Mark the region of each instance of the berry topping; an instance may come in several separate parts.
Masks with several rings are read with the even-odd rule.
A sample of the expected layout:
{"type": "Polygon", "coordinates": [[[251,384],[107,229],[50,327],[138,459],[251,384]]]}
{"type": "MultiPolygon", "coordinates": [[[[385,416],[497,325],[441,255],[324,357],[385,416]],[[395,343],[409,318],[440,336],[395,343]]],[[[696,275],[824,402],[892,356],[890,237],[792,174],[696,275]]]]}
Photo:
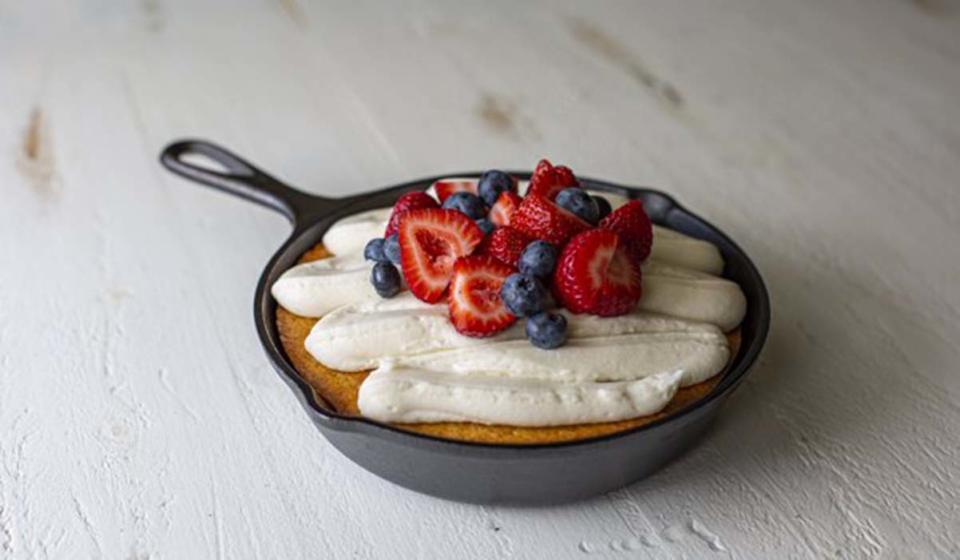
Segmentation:
{"type": "Polygon", "coordinates": [[[395,265],[399,266],[401,263],[401,253],[398,234],[394,233],[385,239],[383,247],[383,253],[387,260],[395,265]]]}
{"type": "Polygon", "coordinates": [[[632,200],[611,213],[602,220],[599,225],[601,228],[608,229],[617,233],[633,256],[641,262],[649,256],[653,240],[652,224],[644,209],[643,203],[638,200],[632,200]]]}
{"type": "Polygon", "coordinates": [[[491,256],[512,267],[516,267],[519,259],[525,247],[530,243],[531,239],[515,229],[508,226],[497,228],[484,243],[482,254],[491,256]]]}
{"type": "Polygon", "coordinates": [[[382,262],[377,262],[372,269],[370,279],[375,290],[381,297],[388,298],[392,297],[400,291],[402,282],[400,274],[395,266],[391,264],[382,262]]]}
{"type": "Polygon", "coordinates": [[[542,159],[537,165],[531,178],[529,188],[527,194],[534,194],[542,196],[552,201],[560,191],[567,187],[577,187],[579,184],[571,169],[565,166],[553,166],[547,159],[542,159]]]}
{"type": "Polygon", "coordinates": [[[526,321],[525,330],[527,337],[534,346],[545,349],[552,349],[561,346],[566,342],[567,336],[567,321],[564,315],[542,312],[528,318],[526,321]]]}
{"type": "Polygon", "coordinates": [[[500,295],[507,309],[515,316],[530,316],[542,311],[546,298],[546,290],[535,277],[524,274],[514,273],[507,277],[501,288],[500,295]]]}
{"type": "Polygon", "coordinates": [[[560,207],[576,215],[588,223],[595,225],[599,220],[599,210],[593,198],[585,190],[575,187],[568,187],[558,193],[554,202],[560,207]]]}
{"type": "Polygon", "coordinates": [[[483,233],[475,223],[461,212],[441,209],[421,209],[407,212],[400,221],[399,238],[403,276],[408,286],[416,297],[429,303],[434,303],[442,299],[452,276],[454,261],[458,258],[470,254],[483,238],[483,233]]]}
{"type": "Polygon", "coordinates": [[[488,235],[493,232],[496,227],[493,222],[485,218],[476,220],[478,226],[484,234],[484,235],[488,235]]]}
{"type": "Polygon", "coordinates": [[[384,253],[384,246],[385,240],[382,238],[374,238],[368,242],[364,249],[364,258],[367,260],[377,262],[389,262],[389,260],[384,253]]]}
{"type": "Polygon", "coordinates": [[[433,185],[437,198],[441,204],[446,201],[448,197],[457,192],[465,192],[477,194],[478,185],[476,180],[472,179],[445,179],[434,182],[433,185]]]}
{"type": "Polygon", "coordinates": [[[557,206],[552,202],[542,196],[529,193],[523,200],[520,206],[511,218],[511,226],[533,238],[544,240],[558,246],[562,246],[566,241],[578,233],[590,228],[590,224],[582,220],[575,215],[557,206]]]}
{"type": "Polygon", "coordinates": [[[490,219],[495,225],[500,226],[510,225],[512,215],[520,205],[522,201],[521,197],[513,191],[507,191],[500,194],[492,206],[489,215],[490,219]]]}
{"type": "Polygon", "coordinates": [[[466,192],[458,192],[450,195],[442,204],[442,208],[447,209],[460,211],[470,218],[474,220],[480,219],[486,217],[486,208],[483,203],[477,195],[466,192]]]}
{"type": "Polygon", "coordinates": [[[478,337],[489,336],[505,329],[515,322],[516,317],[507,310],[500,296],[501,285],[512,271],[510,267],[491,257],[474,255],[460,258],[455,262],[448,300],[450,318],[457,331],[465,335],[478,337]]]}
{"type": "Polygon", "coordinates": [[[554,293],[560,303],[574,313],[590,313],[602,316],[613,316],[628,313],[639,299],[642,291],[640,261],[632,256],[617,234],[610,230],[598,228],[584,232],[571,239],[561,253],[554,275],[554,293]]]}
{"type": "Polygon", "coordinates": [[[597,206],[598,210],[598,220],[601,220],[611,213],[612,207],[609,201],[605,197],[597,195],[593,195],[592,197],[597,206]]]}
{"type": "Polygon", "coordinates": [[[431,197],[424,192],[416,191],[407,193],[399,197],[393,208],[384,236],[388,237],[396,232],[398,228],[400,218],[405,212],[416,209],[425,208],[436,208],[440,205],[431,197]]]}
{"type": "Polygon", "coordinates": [[[518,268],[521,273],[540,278],[547,279],[551,278],[554,269],[556,264],[558,251],[556,247],[544,241],[536,240],[526,246],[519,259],[518,268]]]}
{"type": "Polygon", "coordinates": [[[480,178],[478,185],[478,193],[482,200],[489,206],[493,206],[502,192],[516,192],[517,188],[517,184],[514,178],[502,171],[496,170],[490,170],[483,173],[480,178]]]}

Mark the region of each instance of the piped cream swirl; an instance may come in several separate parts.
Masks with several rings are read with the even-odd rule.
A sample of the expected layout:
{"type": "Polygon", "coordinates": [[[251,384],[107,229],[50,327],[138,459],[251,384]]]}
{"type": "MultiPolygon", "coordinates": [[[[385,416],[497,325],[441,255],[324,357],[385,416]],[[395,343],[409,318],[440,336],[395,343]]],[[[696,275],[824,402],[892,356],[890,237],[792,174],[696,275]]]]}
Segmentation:
{"type": "MultiPolygon", "coordinates": [[[[292,267],[272,286],[272,293],[281,306],[298,315],[320,318],[305,341],[306,350],[322,364],[342,372],[372,370],[360,388],[358,403],[362,415],[386,422],[466,421],[523,426],[542,426],[612,421],[655,413],[667,404],[679,387],[701,382],[720,371],[730,358],[725,332],[741,322],[747,304],[738,285],[715,275],[723,269],[723,260],[714,245],[661,227],[655,227],[652,257],[644,266],[644,295],[633,313],[611,318],[565,313],[568,320],[568,344],[552,351],[535,348],[524,338],[522,321],[491,338],[472,338],[458,334],[448,319],[446,305],[423,303],[406,291],[391,299],[380,299],[369,284],[369,265],[361,259],[365,242],[382,234],[391,209],[377,209],[347,217],[334,224],[322,239],[325,247],[337,256],[292,267]]],[[[626,200],[612,196],[614,208],[626,200]]]]}

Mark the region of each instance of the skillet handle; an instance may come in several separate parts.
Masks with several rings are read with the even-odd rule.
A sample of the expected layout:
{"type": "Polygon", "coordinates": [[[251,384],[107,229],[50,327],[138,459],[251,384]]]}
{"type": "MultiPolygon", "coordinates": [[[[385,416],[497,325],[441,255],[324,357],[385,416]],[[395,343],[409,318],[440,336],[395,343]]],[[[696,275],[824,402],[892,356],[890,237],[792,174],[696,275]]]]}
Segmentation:
{"type": "Polygon", "coordinates": [[[228,150],[210,142],[189,139],[177,141],[170,144],[161,152],[160,161],[165,168],[184,178],[204,184],[279,211],[295,226],[303,224],[305,216],[314,212],[321,206],[327,206],[333,200],[309,194],[289,186],[259,169],[228,150]],[[218,171],[191,163],[184,158],[193,155],[203,156],[223,166],[227,172],[218,171]]]}

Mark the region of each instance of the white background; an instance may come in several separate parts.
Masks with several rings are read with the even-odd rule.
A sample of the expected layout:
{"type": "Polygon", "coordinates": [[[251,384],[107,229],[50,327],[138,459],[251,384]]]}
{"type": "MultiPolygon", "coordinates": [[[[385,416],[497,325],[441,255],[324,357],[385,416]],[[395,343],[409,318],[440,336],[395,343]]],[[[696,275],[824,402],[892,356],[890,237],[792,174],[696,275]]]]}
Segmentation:
{"type": "Polygon", "coordinates": [[[960,5],[946,0],[874,0],[498,3],[130,0],[10,1],[0,10],[0,558],[582,558],[957,557],[960,553],[960,403],[960,5]],[[760,364],[728,404],[708,439],[672,466],[640,484],[590,501],[547,509],[481,507],[445,502],[397,488],[353,466],[323,440],[261,353],[251,320],[251,294],[262,266],[288,231],[283,217],[172,177],[155,160],[165,142],[184,136],[213,138],[308,191],[340,196],[447,170],[490,167],[529,168],[544,154],[586,175],[663,188],[729,232],[756,259],[771,288],[775,322],[760,364]]]}

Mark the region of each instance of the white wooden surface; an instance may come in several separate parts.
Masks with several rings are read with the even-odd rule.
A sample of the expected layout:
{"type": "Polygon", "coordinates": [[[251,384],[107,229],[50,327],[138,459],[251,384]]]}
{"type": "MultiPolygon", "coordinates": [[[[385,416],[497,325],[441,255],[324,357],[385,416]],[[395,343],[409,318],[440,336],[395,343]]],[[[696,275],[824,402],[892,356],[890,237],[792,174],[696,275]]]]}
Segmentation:
{"type": "Polygon", "coordinates": [[[960,370],[960,5],[946,0],[864,0],[510,3],[238,1],[7,1],[0,10],[0,558],[580,558],[959,557],[960,553],[960,370]],[[761,364],[730,402],[708,440],[667,470],[633,487],[583,503],[544,509],[481,507],[439,501],[392,486],[355,467],[324,442],[262,356],[251,322],[251,296],[258,271],[288,230],[282,217],[162,173],[155,156],[167,141],[183,136],[214,138],[305,189],[336,196],[445,170],[491,166],[529,167],[544,154],[587,174],[664,188],[727,230],[755,257],[771,288],[775,320],[761,364]]]}

